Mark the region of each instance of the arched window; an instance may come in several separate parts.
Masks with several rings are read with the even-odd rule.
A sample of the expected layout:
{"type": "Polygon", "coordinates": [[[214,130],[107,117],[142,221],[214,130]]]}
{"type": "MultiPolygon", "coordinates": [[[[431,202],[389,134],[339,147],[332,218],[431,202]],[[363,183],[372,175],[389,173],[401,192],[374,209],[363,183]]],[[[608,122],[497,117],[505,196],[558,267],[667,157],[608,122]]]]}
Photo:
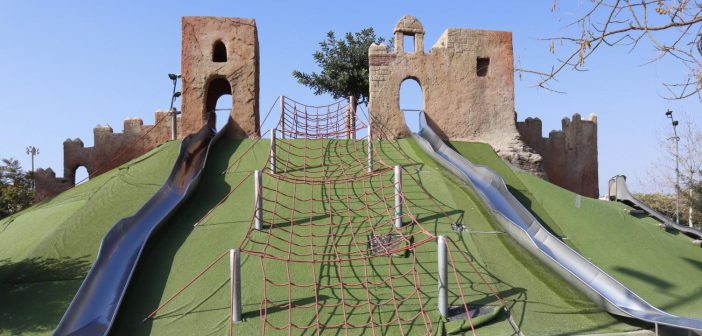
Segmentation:
{"type": "Polygon", "coordinates": [[[75,168],[74,177],[74,183],[77,184],[81,184],[88,181],[89,179],[89,174],[87,168],[84,166],[79,166],[75,168]]]}
{"type": "Polygon", "coordinates": [[[206,93],[207,97],[206,104],[206,112],[209,119],[208,122],[209,127],[219,130],[223,129],[226,125],[232,112],[231,110],[233,106],[232,94],[232,90],[228,80],[222,77],[218,77],[210,81],[206,93]]]}
{"type": "Polygon", "coordinates": [[[419,111],[423,110],[424,104],[423,91],[418,81],[414,78],[407,78],[400,84],[400,109],[403,111],[406,122],[412,132],[417,132],[419,129],[419,111]]]}
{"type": "Polygon", "coordinates": [[[227,50],[225,45],[221,40],[217,40],[214,44],[213,46],[212,57],[212,61],[215,62],[227,62],[227,50]]]}

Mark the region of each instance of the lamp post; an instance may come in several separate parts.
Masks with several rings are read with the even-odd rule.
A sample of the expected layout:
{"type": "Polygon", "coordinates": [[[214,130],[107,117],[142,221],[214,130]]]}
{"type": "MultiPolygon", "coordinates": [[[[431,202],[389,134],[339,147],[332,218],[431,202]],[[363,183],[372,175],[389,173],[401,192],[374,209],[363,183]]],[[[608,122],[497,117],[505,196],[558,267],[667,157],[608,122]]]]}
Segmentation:
{"type": "Polygon", "coordinates": [[[34,159],[36,155],[39,155],[39,149],[33,146],[30,146],[26,148],[26,153],[31,156],[31,162],[32,182],[32,190],[35,191],[35,181],[34,170],[35,168],[34,159]]]}
{"type": "Polygon", "coordinates": [[[169,111],[172,116],[172,140],[177,139],[177,116],[179,113],[173,106],[177,98],[181,96],[181,92],[177,92],[176,89],[178,79],[181,78],[181,74],[168,74],[169,78],[173,81],[173,91],[169,111]]]}
{"type": "Polygon", "coordinates": [[[673,127],[674,135],[673,137],[669,137],[668,140],[675,140],[675,158],[676,166],[675,170],[676,178],[676,183],[675,187],[676,191],[676,200],[675,204],[676,208],[675,213],[675,218],[676,224],[679,224],[679,217],[680,213],[679,210],[680,188],[680,181],[679,158],[679,141],[680,139],[677,133],[678,121],[674,119],[672,110],[668,109],[665,113],[667,118],[671,119],[671,123],[673,127]]]}

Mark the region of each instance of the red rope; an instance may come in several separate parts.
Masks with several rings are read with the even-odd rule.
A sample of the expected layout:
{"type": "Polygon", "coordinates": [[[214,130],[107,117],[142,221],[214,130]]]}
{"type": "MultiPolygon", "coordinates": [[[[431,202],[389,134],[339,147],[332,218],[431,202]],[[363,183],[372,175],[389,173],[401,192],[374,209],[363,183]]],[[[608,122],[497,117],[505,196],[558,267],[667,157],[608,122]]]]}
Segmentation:
{"type": "MultiPolygon", "coordinates": [[[[369,329],[372,335],[387,333],[387,328],[396,326],[402,335],[422,327],[423,334],[431,335],[433,327],[422,289],[420,270],[425,268],[417,258],[417,249],[437,239],[432,230],[425,229],[412,210],[419,195],[428,198],[445,218],[449,216],[438,201],[428,193],[412,174],[402,174],[422,191],[410,195],[405,187],[401,189],[403,227],[395,228],[394,183],[391,172],[393,166],[382,159],[386,155],[384,146],[373,146],[376,169],[368,173],[366,139],[346,140],[348,119],[357,123],[348,128],[355,132],[368,127],[357,118],[347,118],[348,102],[342,101],[323,106],[309,106],[285,97],[278,129],[285,136],[276,140],[276,173],[265,166],[261,197],[263,230],[256,231],[253,224],[257,211],[252,215],[250,224],[239,246],[240,252],[258,257],[263,285],[260,304],[261,329],[263,334],[269,331],[313,330],[318,336],[324,329],[343,330],[343,334],[358,333],[354,329],[369,329]],[[304,290],[314,290],[314,303],[295,302],[294,297],[304,290]],[[293,312],[297,310],[314,310],[310,322],[300,323],[293,312]],[[280,325],[278,319],[272,320],[268,313],[285,308],[288,320],[280,325]],[[292,277],[296,267],[311,267],[310,279],[292,277]],[[370,246],[375,237],[392,237],[396,245],[370,246]],[[357,322],[353,319],[357,309],[367,310],[368,317],[357,322]],[[320,290],[336,292],[335,300],[321,299],[320,290]],[[375,288],[387,288],[390,296],[377,298],[375,288]],[[379,311],[391,313],[391,317],[384,320],[375,318],[379,311]],[[287,298],[271,297],[271,292],[287,291],[287,298]],[[397,253],[408,253],[409,259],[395,257],[397,253]],[[376,262],[387,262],[384,273],[376,262]],[[349,294],[357,288],[362,294],[349,294]]],[[[468,302],[451,249],[447,246],[450,263],[462,305],[473,335],[475,331],[468,302]]],[[[504,302],[467,256],[451,241],[464,259],[500,302],[504,302]]],[[[207,213],[199,223],[224,204],[225,200],[248,178],[249,174],[207,213]]],[[[212,264],[163,304],[167,304],[211,268],[212,264]]],[[[390,145],[408,162],[412,161],[392,140],[390,145]]],[[[223,174],[251,150],[251,145],[223,174]]],[[[373,134],[383,137],[383,130],[376,127],[373,134]]],[[[230,335],[234,329],[230,321],[230,335]]]]}

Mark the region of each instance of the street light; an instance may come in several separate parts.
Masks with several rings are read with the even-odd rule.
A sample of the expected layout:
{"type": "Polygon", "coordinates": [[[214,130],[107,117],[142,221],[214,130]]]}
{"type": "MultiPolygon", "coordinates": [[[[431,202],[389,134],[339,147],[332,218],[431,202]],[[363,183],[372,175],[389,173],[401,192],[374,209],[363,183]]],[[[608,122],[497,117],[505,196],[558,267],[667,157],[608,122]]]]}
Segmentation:
{"type": "Polygon", "coordinates": [[[172,116],[172,140],[175,140],[177,137],[177,116],[179,113],[173,106],[177,98],[181,96],[181,92],[176,91],[177,82],[180,77],[181,79],[181,74],[176,74],[170,73],[172,74],[168,74],[169,79],[173,81],[173,91],[171,99],[171,102],[169,110],[172,116]]]}
{"type": "Polygon", "coordinates": [[[673,111],[669,109],[665,112],[666,117],[670,119],[673,127],[674,135],[673,137],[669,137],[668,140],[675,140],[675,156],[676,166],[675,170],[676,176],[676,183],[675,187],[676,191],[676,200],[675,204],[676,208],[675,213],[675,218],[676,224],[679,224],[679,217],[680,215],[679,210],[680,188],[680,181],[679,158],[679,141],[680,139],[677,133],[678,121],[673,118],[673,111]]]}
{"type": "Polygon", "coordinates": [[[36,155],[39,155],[39,149],[33,146],[30,146],[26,148],[26,153],[31,156],[31,162],[32,182],[32,189],[35,190],[35,180],[34,169],[35,171],[34,159],[36,155]]]}

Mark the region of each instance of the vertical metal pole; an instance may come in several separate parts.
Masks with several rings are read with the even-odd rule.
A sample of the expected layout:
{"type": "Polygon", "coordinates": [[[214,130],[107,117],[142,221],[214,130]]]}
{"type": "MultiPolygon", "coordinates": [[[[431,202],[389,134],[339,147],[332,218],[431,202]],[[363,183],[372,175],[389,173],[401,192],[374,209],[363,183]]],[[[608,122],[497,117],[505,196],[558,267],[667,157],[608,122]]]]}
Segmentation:
{"type": "Polygon", "coordinates": [[[351,97],[349,97],[345,122],[345,127],[346,139],[351,139],[351,106],[352,102],[351,97]]]}
{"type": "MultiPolygon", "coordinates": [[[[688,205],[688,225],[691,229],[693,227],[692,214],[693,216],[692,210],[692,206],[688,205]]],[[[691,201],[693,196],[692,183],[692,176],[690,179],[689,196],[691,201]]]]}
{"type": "Polygon", "coordinates": [[[356,119],[357,113],[356,109],[357,105],[357,100],[355,96],[351,96],[350,99],[350,121],[351,135],[351,139],[354,140],[356,139],[356,119]]]}
{"type": "Polygon", "coordinates": [[[285,140],[285,115],[284,117],[285,111],[285,102],[284,104],[285,96],[280,95],[280,122],[281,138],[285,140]]]}
{"type": "Polygon", "coordinates": [[[373,149],[372,138],[370,122],[369,120],[368,134],[367,138],[368,144],[368,173],[372,173],[373,171],[373,149]]]}
{"type": "Polygon", "coordinates": [[[240,253],[240,249],[230,249],[230,283],[231,303],[230,301],[231,309],[231,318],[233,323],[238,323],[242,321],[242,313],[241,290],[241,276],[240,253]]]}
{"type": "Polygon", "coordinates": [[[401,190],[402,186],[401,182],[402,176],[402,171],[401,166],[397,165],[394,168],[394,181],[395,187],[394,191],[395,201],[395,227],[399,229],[403,226],[402,219],[402,203],[401,190]]]}
{"type": "Polygon", "coordinates": [[[31,156],[31,162],[32,182],[32,191],[36,192],[36,177],[34,173],[35,171],[35,156],[40,154],[39,153],[39,149],[38,149],[34,146],[30,146],[26,148],[26,153],[31,156]]]}
{"type": "Polygon", "coordinates": [[[438,308],[440,313],[444,318],[448,317],[448,290],[447,253],[447,249],[445,236],[438,236],[437,239],[438,247],[437,245],[438,261],[438,288],[439,292],[438,303],[438,308]]]}
{"type": "Polygon", "coordinates": [[[262,202],[262,178],[260,170],[254,170],[254,178],[255,200],[255,217],[254,221],[256,230],[262,230],[263,225],[262,224],[263,215],[262,202]]]}
{"type": "Polygon", "coordinates": [[[276,132],[278,131],[274,127],[271,131],[271,138],[270,159],[270,168],[273,174],[277,173],[276,172],[276,132]]]}
{"type": "Polygon", "coordinates": [[[679,212],[680,192],[680,185],[679,154],[679,139],[676,128],[676,123],[673,124],[674,132],[674,137],[676,148],[675,152],[676,164],[676,211],[675,215],[676,219],[676,224],[679,224],[680,210],[679,212]]]}

